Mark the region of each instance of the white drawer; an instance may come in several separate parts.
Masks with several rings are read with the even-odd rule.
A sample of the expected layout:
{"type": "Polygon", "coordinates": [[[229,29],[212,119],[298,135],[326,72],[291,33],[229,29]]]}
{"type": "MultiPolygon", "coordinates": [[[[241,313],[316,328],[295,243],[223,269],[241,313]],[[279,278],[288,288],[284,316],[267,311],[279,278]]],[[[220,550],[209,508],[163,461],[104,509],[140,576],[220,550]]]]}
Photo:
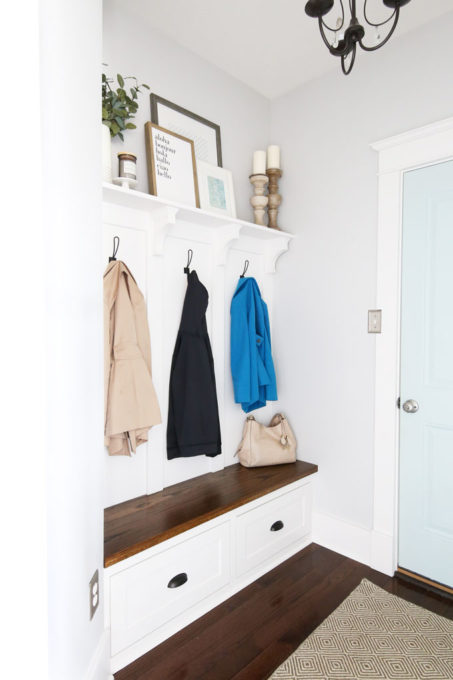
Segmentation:
{"type": "Polygon", "coordinates": [[[110,596],[111,614],[111,651],[113,655],[155,630],[171,619],[227,584],[230,580],[229,565],[229,523],[224,523],[157,554],[112,576],[110,596]],[[187,575],[187,581],[178,587],[168,588],[169,583],[176,575],[187,575]]]}
{"type": "Polygon", "coordinates": [[[288,546],[304,537],[310,531],[311,497],[311,485],[307,484],[265,503],[239,516],[236,521],[236,576],[242,575],[278,554],[288,546]]]}

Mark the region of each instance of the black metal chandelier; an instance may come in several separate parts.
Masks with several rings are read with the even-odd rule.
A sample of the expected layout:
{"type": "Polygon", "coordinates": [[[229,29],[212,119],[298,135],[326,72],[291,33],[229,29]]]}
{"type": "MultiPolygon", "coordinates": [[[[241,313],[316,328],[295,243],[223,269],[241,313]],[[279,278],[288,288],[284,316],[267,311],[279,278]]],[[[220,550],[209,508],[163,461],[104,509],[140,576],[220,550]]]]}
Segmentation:
{"type": "Polygon", "coordinates": [[[359,21],[357,17],[356,0],[344,0],[348,4],[351,17],[347,28],[343,30],[346,24],[346,17],[343,0],[339,0],[341,7],[341,13],[334,27],[328,25],[324,20],[324,16],[330,12],[334,6],[334,0],[310,0],[306,3],[305,11],[308,16],[318,19],[320,32],[324,42],[332,55],[340,57],[343,72],[346,76],[352,71],[356,55],[357,44],[366,51],[374,51],[383,46],[391,37],[398,22],[401,7],[411,0],[382,0],[384,5],[393,10],[390,16],[381,22],[374,22],[368,18],[367,9],[367,0],[363,0],[363,11],[364,23],[376,30],[377,43],[373,45],[365,45],[363,41],[365,37],[365,28],[359,21]],[[380,29],[385,26],[389,30],[381,41],[380,29]],[[332,41],[328,40],[328,36],[333,37],[332,41]]]}

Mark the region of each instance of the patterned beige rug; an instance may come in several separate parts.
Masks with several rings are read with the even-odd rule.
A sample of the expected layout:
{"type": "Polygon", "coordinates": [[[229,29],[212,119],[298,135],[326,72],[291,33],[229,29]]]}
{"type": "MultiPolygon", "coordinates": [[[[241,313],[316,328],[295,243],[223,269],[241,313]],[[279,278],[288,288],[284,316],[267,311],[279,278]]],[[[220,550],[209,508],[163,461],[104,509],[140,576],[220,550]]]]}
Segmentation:
{"type": "Polygon", "coordinates": [[[453,622],[393,595],[364,579],[339,607],[331,614],[270,677],[275,680],[444,680],[453,680],[453,622]]]}

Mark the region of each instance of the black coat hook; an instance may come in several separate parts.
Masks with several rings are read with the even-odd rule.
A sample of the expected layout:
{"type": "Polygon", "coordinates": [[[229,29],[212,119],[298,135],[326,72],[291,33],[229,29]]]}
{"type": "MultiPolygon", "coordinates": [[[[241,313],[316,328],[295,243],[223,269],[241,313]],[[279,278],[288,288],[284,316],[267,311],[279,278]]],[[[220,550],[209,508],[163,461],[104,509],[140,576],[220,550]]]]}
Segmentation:
{"type": "Polygon", "coordinates": [[[189,274],[190,272],[189,268],[193,257],[193,250],[191,249],[189,249],[187,253],[187,264],[185,268],[184,269],[184,273],[189,274]]]}
{"type": "Polygon", "coordinates": [[[244,264],[244,268],[243,272],[240,276],[240,278],[244,278],[245,275],[248,269],[249,265],[249,260],[245,260],[244,264]]]}
{"type": "Polygon", "coordinates": [[[118,236],[114,236],[113,241],[113,252],[111,257],[109,257],[109,262],[114,261],[116,260],[116,256],[119,248],[120,239],[118,236]]]}

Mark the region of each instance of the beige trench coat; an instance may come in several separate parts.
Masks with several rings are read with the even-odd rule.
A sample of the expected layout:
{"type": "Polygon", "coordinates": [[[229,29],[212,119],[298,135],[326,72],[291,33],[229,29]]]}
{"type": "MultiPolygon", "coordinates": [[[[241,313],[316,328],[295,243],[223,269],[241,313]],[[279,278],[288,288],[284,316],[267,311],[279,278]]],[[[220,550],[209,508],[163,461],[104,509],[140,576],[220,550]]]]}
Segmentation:
{"type": "Polygon", "coordinates": [[[131,455],[131,450],[135,453],[136,447],[148,440],[148,430],[154,425],[161,423],[161,416],[156,394],[152,381],[150,339],[145,302],[144,298],[127,266],[122,261],[111,261],[104,274],[104,386],[105,408],[105,444],[110,455],[131,455]]]}

